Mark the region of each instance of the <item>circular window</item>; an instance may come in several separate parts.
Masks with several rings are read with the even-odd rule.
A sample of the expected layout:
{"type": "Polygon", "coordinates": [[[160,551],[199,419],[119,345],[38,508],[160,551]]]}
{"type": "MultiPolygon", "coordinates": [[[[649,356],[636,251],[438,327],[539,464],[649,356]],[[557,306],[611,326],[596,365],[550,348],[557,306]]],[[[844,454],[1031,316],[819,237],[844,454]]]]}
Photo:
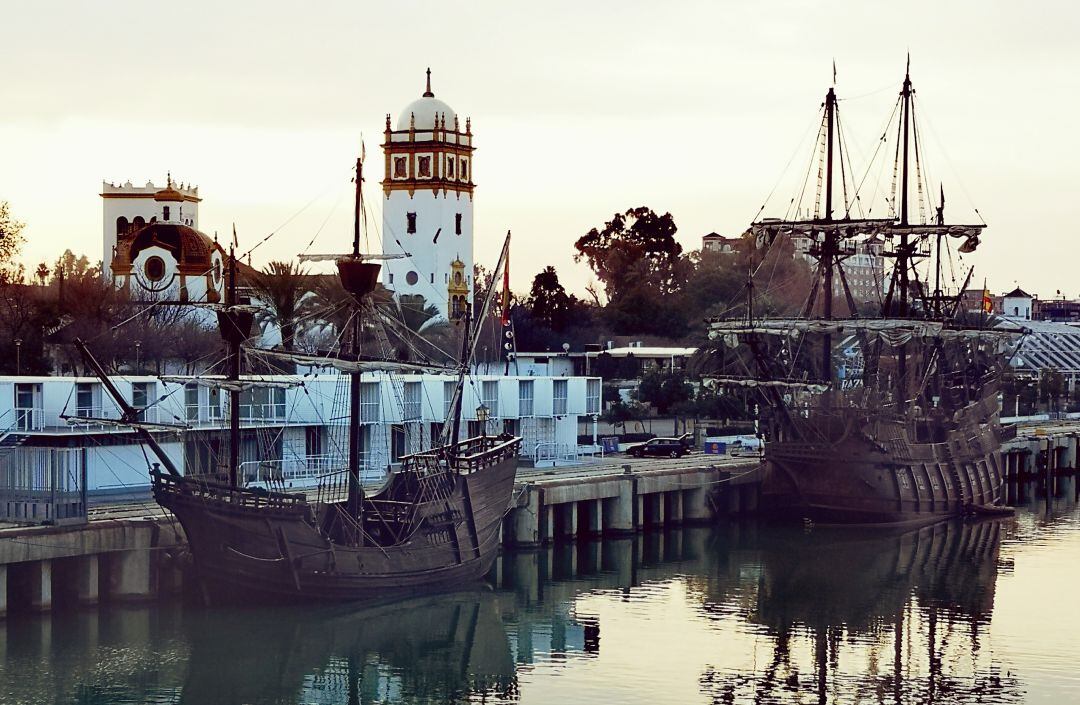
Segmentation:
{"type": "Polygon", "coordinates": [[[152,282],[157,282],[163,279],[165,275],[165,263],[163,259],[157,256],[152,256],[145,261],[144,268],[144,272],[148,280],[152,282]]]}
{"type": "Polygon", "coordinates": [[[412,285],[416,285],[418,281],[418,275],[415,271],[411,271],[407,273],[406,278],[407,284],[412,285]]]}

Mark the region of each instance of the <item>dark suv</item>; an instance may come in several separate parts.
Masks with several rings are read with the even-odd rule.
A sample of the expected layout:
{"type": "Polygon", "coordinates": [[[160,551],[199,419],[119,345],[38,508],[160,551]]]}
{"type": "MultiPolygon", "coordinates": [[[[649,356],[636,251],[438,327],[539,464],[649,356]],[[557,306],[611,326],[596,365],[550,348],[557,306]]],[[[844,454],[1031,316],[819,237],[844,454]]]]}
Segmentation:
{"type": "Polygon", "coordinates": [[[680,439],[672,438],[654,438],[646,442],[627,446],[626,453],[634,457],[658,456],[675,458],[683,456],[688,452],[688,448],[680,439]]]}

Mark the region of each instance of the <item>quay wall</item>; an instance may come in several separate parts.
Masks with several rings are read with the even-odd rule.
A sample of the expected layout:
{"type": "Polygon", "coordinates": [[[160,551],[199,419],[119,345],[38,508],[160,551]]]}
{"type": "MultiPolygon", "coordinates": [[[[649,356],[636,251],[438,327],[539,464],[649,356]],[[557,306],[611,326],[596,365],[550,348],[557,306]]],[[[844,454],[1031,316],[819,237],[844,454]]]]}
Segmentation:
{"type": "MultiPolygon", "coordinates": [[[[680,459],[651,460],[608,459],[597,464],[557,468],[519,468],[517,485],[502,527],[502,544],[509,549],[526,549],[599,537],[619,538],[650,529],[703,523],[750,514],[756,511],[760,487],[759,459],[694,454],[680,459]]],[[[0,526],[0,618],[10,612],[41,611],[109,602],[166,599],[178,595],[184,587],[181,555],[185,540],[178,522],[152,502],[129,502],[125,504],[105,504],[91,509],[91,521],[81,526],[0,526]]],[[[1003,444],[1003,467],[1010,486],[1022,480],[1075,472],[1080,451],[1080,427],[1066,426],[1023,430],[1003,444]]]]}

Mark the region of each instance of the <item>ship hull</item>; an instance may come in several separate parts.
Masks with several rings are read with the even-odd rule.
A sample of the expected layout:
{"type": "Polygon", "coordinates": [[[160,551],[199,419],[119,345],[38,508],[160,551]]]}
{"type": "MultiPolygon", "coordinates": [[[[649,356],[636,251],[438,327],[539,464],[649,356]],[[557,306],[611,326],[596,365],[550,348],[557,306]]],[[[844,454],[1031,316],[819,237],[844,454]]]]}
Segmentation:
{"type": "MultiPolygon", "coordinates": [[[[362,600],[413,595],[445,590],[481,579],[489,570],[498,552],[500,525],[511,500],[517,461],[510,455],[469,472],[446,475],[452,484],[440,499],[408,509],[427,517],[413,524],[408,535],[393,543],[381,545],[352,545],[331,540],[325,528],[325,512],[335,509],[300,502],[279,504],[251,502],[252,494],[237,502],[238,491],[227,494],[196,491],[193,480],[156,484],[157,501],[173,513],[185,530],[197,580],[209,601],[216,603],[253,602],[314,602],[362,600]]],[[[366,500],[379,502],[378,494],[366,500]]]]}
{"type": "Polygon", "coordinates": [[[774,516],[833,524],[876,525],[919,525],[966,514],[1001,503],[1003,492],[1000,432],[996,414],[986,418],[970,417],[986,405],[973,405],[968,415],[936,442],[910,442],[909,424],[900,422],[861,427],[855,419],[841,438],[819,443],[777,441],[766,445],[761,502],[763,511],[774,516]]]}

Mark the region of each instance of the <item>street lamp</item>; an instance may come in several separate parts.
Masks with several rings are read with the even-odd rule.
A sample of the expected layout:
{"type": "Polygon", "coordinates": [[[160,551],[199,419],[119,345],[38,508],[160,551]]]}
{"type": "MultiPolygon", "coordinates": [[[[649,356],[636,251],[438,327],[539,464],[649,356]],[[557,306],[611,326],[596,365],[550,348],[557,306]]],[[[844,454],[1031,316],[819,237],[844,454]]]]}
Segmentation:
{"type": "Polygon", "coordinates": [[[22,341],[20,338],[16,338],[14,342],[16,349],[16,357],[17,375],[21,375],[21,347],[22,341]]]}
{"type": "Polygon", "coordinates": [[[135,373],[140,375],[141,371],[141,341],[135,341],[136,363],[136,368],[135,373]]]}
{"type": "Polygon", "coordinates": [[[481,437],[486,439],[486,426],[490,416],[490,409],[484,404],[482,403],[476,410],[477,419],[481,426],[481,437]]]}

